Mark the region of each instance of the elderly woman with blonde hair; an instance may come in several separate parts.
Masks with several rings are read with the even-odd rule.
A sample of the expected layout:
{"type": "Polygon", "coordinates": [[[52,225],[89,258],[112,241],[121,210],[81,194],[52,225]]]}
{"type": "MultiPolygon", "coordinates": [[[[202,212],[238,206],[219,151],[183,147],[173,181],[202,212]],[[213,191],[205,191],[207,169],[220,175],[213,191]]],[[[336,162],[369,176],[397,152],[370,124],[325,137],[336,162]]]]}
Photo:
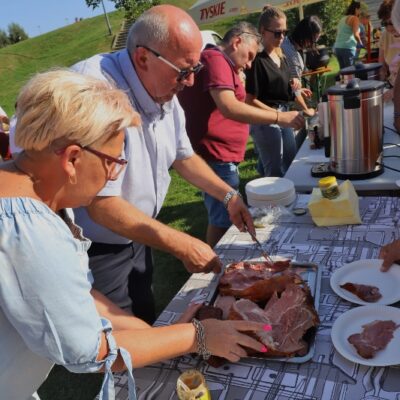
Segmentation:
{"type": "Polygon", "coordinates": [[[86,250],[90,245],[65,209],[89,204],[107,181],[116,179],[128,161],[122,159],[125,128],[139,125],[139,117],[132,109],[126,94],[105,82],[65,70],[58,70],[36,75],[23,88],[18,98],[16,144],[25,150],[13,160],[0,165],[0,271],[0,378],[1,398],[12,400],[39,398],[34,393],[43,381],[54,363],[62,365],[74,372],[90,372],[103,371],[105,375],[100,395],[100,399],[114,399],[112,371],[127,369],[129,378],[129,400],[136,398],[132,369],[132,364],[137,367],[196,351],[205,356],[211,353],[236,361],[246,354],[243,347],[266,351],[260,343],[240,331],[263,330],[263,324],[240,321],[223,321],[211,320],[154,328],[121,310],[100,294],[92,290],[86,250]]]}

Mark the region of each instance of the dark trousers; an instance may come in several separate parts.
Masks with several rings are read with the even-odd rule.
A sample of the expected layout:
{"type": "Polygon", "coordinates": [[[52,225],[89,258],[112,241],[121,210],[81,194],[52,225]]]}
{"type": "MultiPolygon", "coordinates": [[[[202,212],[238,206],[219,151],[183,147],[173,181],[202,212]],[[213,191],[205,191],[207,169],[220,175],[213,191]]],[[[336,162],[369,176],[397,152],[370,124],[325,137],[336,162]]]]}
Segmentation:
{"type": "Polygon", "coordinates": [[[151,324],[155,321],[155,307],[152,286],[153,263],[151,249],[143,245],[135,243],[123,245],[118,245],[93,242],[88,252],[89,256],[89,265],[94,278],[93,288],[99,291],[124,310],[129,312],[151,324]]]}

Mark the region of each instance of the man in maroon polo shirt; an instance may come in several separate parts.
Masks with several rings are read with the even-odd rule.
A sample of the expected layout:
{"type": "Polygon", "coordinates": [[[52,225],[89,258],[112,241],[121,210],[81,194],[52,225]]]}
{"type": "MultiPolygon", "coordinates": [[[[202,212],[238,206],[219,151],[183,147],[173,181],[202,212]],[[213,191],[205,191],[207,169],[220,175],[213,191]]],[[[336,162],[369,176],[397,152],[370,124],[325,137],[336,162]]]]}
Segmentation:
{"type": "MultiPolygon", "coordinates": [[[[279,125],[298,129],[304,125],[304,118],[296,111],[277,113],[277,111],[261,104],[260,108],[245,104],[246,92],[240,76],[243,69],[249,68],[259,49],[260,41],[260,35],[252,24],[245,22],[240,22],[227,32],[219,46],[208,45],[202,53],[201,62],[205,65],[196,77],[194,86],[185,88],[178,96],[181,104],[185,111],[187,132],[195,152],[205,159],[218,176],[238,191],[239,185],[238,164],[243,160],[249,133],[249,123],[256,124],[265,124],[276,123],[279,116],[279,125]]],[[[211,196],[203,193],[208,215],[207,242],[210,246],[214,246],[224,234],[231,224],[224,204],[211,196]]]]}

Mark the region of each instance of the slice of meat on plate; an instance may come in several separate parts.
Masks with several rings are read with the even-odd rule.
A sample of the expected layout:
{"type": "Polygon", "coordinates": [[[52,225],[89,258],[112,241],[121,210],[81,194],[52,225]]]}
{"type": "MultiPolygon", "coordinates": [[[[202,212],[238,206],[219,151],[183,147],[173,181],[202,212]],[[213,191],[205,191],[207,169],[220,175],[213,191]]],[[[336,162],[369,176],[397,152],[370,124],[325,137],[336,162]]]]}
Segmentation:
{"type": "Polygon", "coordinates": [[[376,320],[362,326],[363,332],[350,335],[347,340],[356,348],[358,354],[365,359],[369,359],[374,357],[378,351],[385,349],[389,342],[392,340],[394,331],[400,326],[391,320],[376,320]]]}
{"type": "Polygon", "coordinates": [[[346,283],[340,286],[340,287],[352,293],[358,297],[362,300],[368,302],[377,302],[383,296],[380,292],[378,287],[369,285],[359,284],[348,282],[346,283]]]}

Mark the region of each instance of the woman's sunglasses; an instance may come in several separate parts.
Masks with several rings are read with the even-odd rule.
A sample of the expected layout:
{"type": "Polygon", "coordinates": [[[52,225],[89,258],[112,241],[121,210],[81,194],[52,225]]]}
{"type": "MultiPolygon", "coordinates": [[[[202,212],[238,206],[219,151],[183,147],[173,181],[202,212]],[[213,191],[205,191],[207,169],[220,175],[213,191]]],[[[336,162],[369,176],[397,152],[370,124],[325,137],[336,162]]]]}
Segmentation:
{"type": "Polygon", "coordinates": [[[274,38],[279,39],[277,38],[285,37],[288,33],[290,31],[286,30],[272,30],[264,28],[264,30],[270,32],[274,34],[274,38]]]}

